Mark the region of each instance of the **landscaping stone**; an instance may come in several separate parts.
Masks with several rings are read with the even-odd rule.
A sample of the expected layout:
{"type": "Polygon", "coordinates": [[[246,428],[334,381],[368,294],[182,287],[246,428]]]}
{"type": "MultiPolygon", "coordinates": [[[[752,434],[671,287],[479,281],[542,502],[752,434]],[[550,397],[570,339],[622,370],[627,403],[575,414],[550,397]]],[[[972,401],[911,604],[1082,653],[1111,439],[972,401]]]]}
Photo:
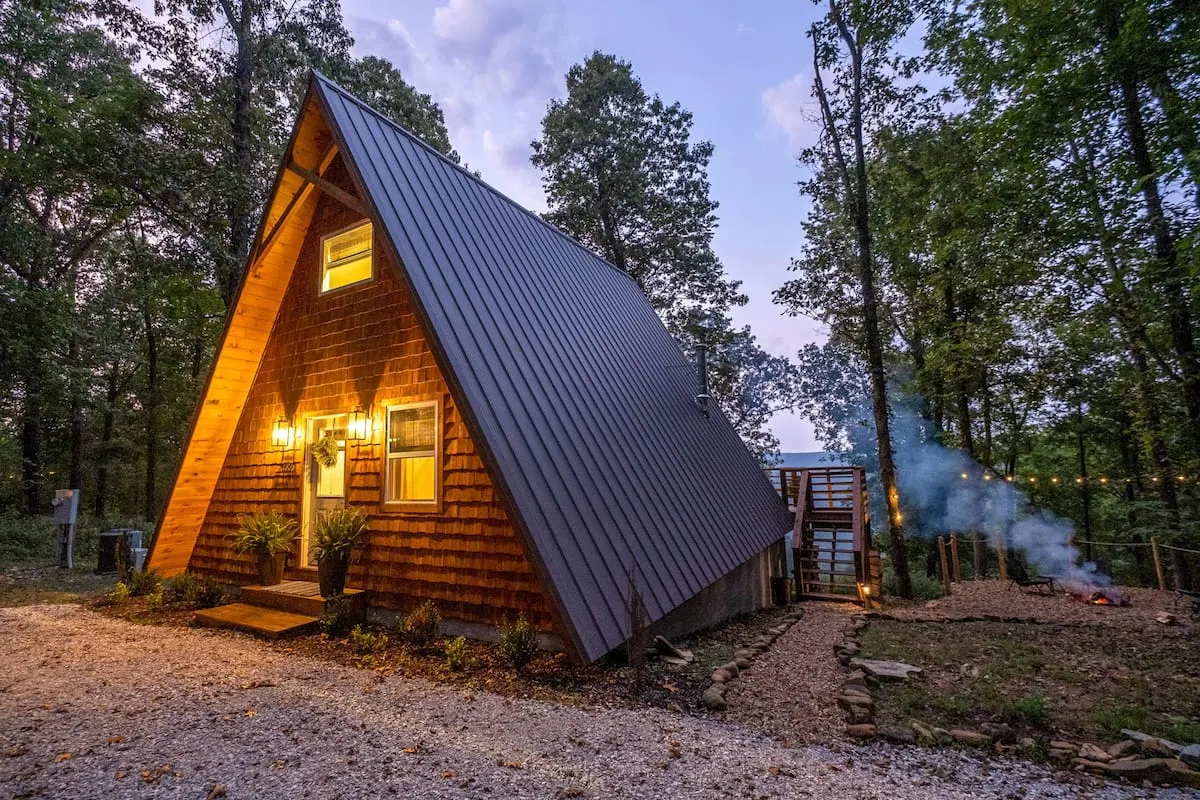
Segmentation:
{"type": "Polygon", "coordinates": [[[957,742],[971,746],[985,746],[991,743],[992,738],[980,732],[964,729],[952,729],[949,733],[952,738],[957,742]]]}
{"type": "Polygon", "coordinates": [[[723,684],[730,680],[732,676],[729,672],[722,668],[719,668],[714,670],[711,676],[711,682],[718,684],[723,684]]]}
{"type": "Polygon", "coordinates": [[[1114,758],[1111,754],[1095,745],[1090,743],[1085,743],[1080,747],[1079,754],[1080,758],[1095,762],[1107,763],[1114,758]]]}
{"type": "Polygon", "coordinates": [[[909,720],[909,726],[914,734],[917,743],[926,746],[933,745],[936,741],[933,731],[930,727],[917,720],[909,720]]]}
{"type": "Polygon", "coordinates": [[[979,725],[979,732],[1001,742],[1010,743],[1015,741],[1015,736],[1010,725],[1003,723],[998,723],[986,722],[979,725]]]}
{"type": "Polygon", "coordinates": [[[843,686],[842,694],[847,695],[858,695],[870,699],[872,698],[870,691],[863,686],[856,684],[847,684],[843,686]]]}
{"type": "Polygon", "coordinates": [[[1051,749],[1048,756],[1053,760],[1066,762],[1076,758],[1077,754],[1074,749],[1051,749]]]}
{"type": "Polygon", "coordinates": [[[846,727],[845,732],[848,736],[855,738],[864,739],[874,738],[877,734],[877,727],[873,724],[851,724],[846,727]]]}
{"type": "Polygon", "coordinates": [[[912,729],[906,726],[894,725],[884,725],[878,727],[878,735],[890,741],[903,744],[914,744],[916,741],[916,735],[912,729]]]}
{"type": "Polygon", "coordinates": [[[1069,750],[1073,752],[1078,752],[1079,745],[1070,741],[1060,740],[1053,740],[1049,742],[1050,749],[1061,750],[1069,750]]]}
{"type": "Polygon", "coordinates": [[[728,707],[728,703],[722,690],[723,684],[719,690],[717,683],[707,689],[702,695],[701,699],[706,708],[716,711],[724,710],[728,707]]]}
{"type": "Polygon", "coordinates": [[[1115,759],[1130,756],[1134,754],[1138,751],[1138,744],[1131,740],[1126,739],[1109,746],[1106,752],[1115,759]]]}
{"type": "Polygon", "coordinates": [[[1177,753],[1182,751],[1182,747],[1166,740],[1154,737],[1149,737],[1139,742],[1139,747],[1142,754],[1154,758],[1171,758],[1175,757],[1177,753]]]}
{"type": "Polygon", "coordinates": [[[1030,737],[1024,737],[1018,740],[1018,746],[1025,751],[1031,751],[1036,748],[1037,743],[1036,740],[1030,737]]]}
{"type": "Polygon", "coordinates": [[[1107,764],[1090,760],[1085,758],[1080,757],[1074,759],[1072,763],[1077,767],[1090,771],[1097,772],[1105,772],[1107,764]]]}
{"type": "Polygon", "coordinates": [[[869,723],[873,722],[873,713],[869,707],[861,706],[851,706],[847,712],[847,723],[854,724],[869,723]]]}
{"type": "Polygon", "coordinates": [[[901,682],[921,676],[923,672],[921,668],[900,662],[863,659],[854,658],[850,661],[851,665],[864,671],[867,675],[882,681],[901,682]]]}
{"type": "Polygon", "coordinates": [[[1105,765],[1106,774],[1131,780],[1143,779],[1177,781],[1192,785],[1200,777],[1200,773],[1192,772],[1180,759],[1151,758],[1147,759],[1121,760],[1105,765]]]}
{"type": "Polygon", "coordinates": [[[731,677],[737,677],[739,673],[739,666],[734,660],[725,664],[721,665],[720,669],[722,669],[729,673],[731,677]]]}
{"type": "Polygon", "coordinates": [[[869,709],[874,707],[874,700],[868,696],[853,694],[854,695],[842,694],[837,701],[839,706],[848,710],[855,707],[865,708],[869,709]]]}
{"type": "Polygon", "coordinates": [[[1192,768],[1200,769],[1200,744],[1194,744],[1184,747],[1179,754],[1179,759],[1192,768]]]}
{"type": "Polygon", "coordinates": [[[1134,730],[1128,729],[1122,729],[1121,733],[1125,738],[1138,742],[1143,752],[1147,752],[1147,742],[1151,749],[1157,752],[1164,752],[1169,753],[1173,756],[1183,751],[1183,746],[1170,741],[1134,730]]]}
{"type": "Polygon", "coordinates": [[[739,673],[745,671],[749,669],[752,663],[750,659],[743,657],[735,658],[735,662],[739,669],[739,673]]]}
{"type": "Polygon", "coordinates": [[[735,659],[751,659],[758,655],[758,651],[748,648],[742,648],[734,652],[735,659]]]}
{"type": "Polygon", "coordinates": [[[943,744],[952,741],[951,733],[946,729],[938,727],[933,727],[932,731],[935,741],[943,744]]]}

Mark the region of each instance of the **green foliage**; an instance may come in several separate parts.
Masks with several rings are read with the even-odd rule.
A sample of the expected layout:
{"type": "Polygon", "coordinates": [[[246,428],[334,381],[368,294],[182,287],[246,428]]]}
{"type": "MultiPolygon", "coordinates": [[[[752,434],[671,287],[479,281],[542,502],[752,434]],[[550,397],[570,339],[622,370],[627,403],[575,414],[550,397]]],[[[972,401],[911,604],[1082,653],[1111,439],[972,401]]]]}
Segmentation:
{"type": "Polygon", "coordinates": [[[320,465],[327,468],[332,467],[337,464],[338,459],[341,449],[338,440],[332,436],[327,435],[321,437],[311,445],[310,451],[314,460],[320,465]]]}
{"type": "Polygon", "coordinates": [[[532,660],[537,651],[537,632],[522,613],[513,622],[505,622],[500,625],[498,644],[506,660],[515,670],[520,671],[532,660]]]}
{"type": "Polygon", "coordinates": [[[432,600],[427,600],[405,615],[400,626],[400,632],[404,641],[418,648],[425,648],[432,644],[436,638],[441,624],[441,617],[436,605],[432,600]]]}
{"type": "Polygon", "coordinates": [[[366,514],[353,506],[320,511],[315,522],[313,537],[313,552],[318,559],[332,557],[338,559],[348,559],[355,548],[362,544],[368,531],[366,514]]]}
{"type": "Polygon", "coordinates": [[[346,635],[357,623],[357,614],[354,604],[342,594],[326,600],[326,610],[319,620],[318,625],[321,631],[329,638],[336,638],[346,635]]]}
{"type": "Polygon", "coordinates": [[[225,590],[219,582],[208,576],[200,576],[185,572],[164,582],[164,600],[169,603],[189,603],[198,608],[210,608],[222,603],[225,598],[225,590]]]}
{"type": "Polygon", "coordinates": [[[1144,731],[1151,725],[1151,711],[1146,706],[1125,701],[1109,701],[1094,708],[1091,712],[1091,717],[1094,723],[1108,735],[1112,737],[1119,737],[1122,729],[1130,729],[1144,731]]]}
{"type": "Polygon", "coordinates": [[[389,641],[389,637],[382,633],[374,633],[368,630],[363,625],[359,624],[351,628],[349,640],[352,651],[359,655],[369,655],[377,653],[385,649],[389,641]]]}
{"type": "Polygon", "coordinates": [[[239,527],[232,537],[232,548],[235,553],[242,554],[251,552],[273,555],[291,550],[297,535],[297,526],[295,521],[277,512],[269,511],[261,511],[239,516],[238,522],[239,527]]]}
{"type": "Polygon", "coordinates": [[[159,592],[162,584],[161,575],[155,570],[145,570],[143,571],[131,571],[124,582],[128,588],[129,595],[134,597],[147,596],[159,592]]]}
{"type": "Polygon", "coordinates": [[[1045,699],[1036,695],[1029,695],[1010,700],[1002,704],[1000,713],[1005,720],[1013,722],[1026,722],[1036,725],[1043,725],[1046,721],[1047,711],[1045,699]]]}
{"type": "Polygon", "coordinates": [[[25,564],[35,562],[53,563],[57,557],[59,534],[49,517],[24,516],[11,508],[0,512],[0,564],[25,564]]]}
{"type": "Polygon", "coordinates": [[[466,638],[461,635],[446,642],[444,650],[447,667],[452,671],[458,671],[466,665],[466,638]]]}
{"type": "Polygon", "coordinates": [[[146,596],[147,604],[148,609],[152,611],[158,611],[162,609],[164,604],[164,594],[163,590],[161,587],[146,596]]]}
{"type": "Polygon", "coordinates": [[[122,603],[126,601],[130,598],[131,594],[129,587],[125,582],[118,582],[115,587],[111,595],[111,600],[116,603],[122,603]]]}

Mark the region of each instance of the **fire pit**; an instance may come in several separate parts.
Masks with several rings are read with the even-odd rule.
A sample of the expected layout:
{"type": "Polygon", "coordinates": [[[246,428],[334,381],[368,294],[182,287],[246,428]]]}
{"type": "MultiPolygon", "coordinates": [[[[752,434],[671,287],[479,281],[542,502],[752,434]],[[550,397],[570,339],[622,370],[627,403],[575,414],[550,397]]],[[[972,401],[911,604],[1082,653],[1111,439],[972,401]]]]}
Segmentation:
{"type": "Polygon", "coordinates": [[[1067,593],[1075,600],[1086,604],[1127,607],[1132,605],[1131,601],[1124,594],[1114,587],[1072,585],[1067,587],[1067,593]]]}

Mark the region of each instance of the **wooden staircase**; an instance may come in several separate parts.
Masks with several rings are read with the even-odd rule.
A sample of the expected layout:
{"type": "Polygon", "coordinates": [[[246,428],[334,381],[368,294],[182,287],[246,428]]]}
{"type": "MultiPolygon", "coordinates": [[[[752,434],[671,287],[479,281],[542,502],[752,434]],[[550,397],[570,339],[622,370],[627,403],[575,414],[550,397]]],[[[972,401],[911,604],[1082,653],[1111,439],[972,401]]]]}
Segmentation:
{"type": "Polygon", "coordinates": [[[795,522],[792,541],[797,597],[862,602],[868,594],[878,597],[879,590],[879,565],[877,551],[872,550],[864,470],[856,467],[798,469],[791,479],[795,513],[795,522]]]}
{"type": "MultiPolygon", "coordinates": [[[[282,638],[315,632],[320,618],[325,612],[328,600],[321,597],[317,583],[308,581],[286,581],[272,586],[247,586],[242,588],[242,602],[196,611],[195,624],[205,627],[237,629],[267,638],[282,638]]],[[[355,604],[358,615],[365,614],[366,592],[348,588],[343,595],[355,604]]]]}

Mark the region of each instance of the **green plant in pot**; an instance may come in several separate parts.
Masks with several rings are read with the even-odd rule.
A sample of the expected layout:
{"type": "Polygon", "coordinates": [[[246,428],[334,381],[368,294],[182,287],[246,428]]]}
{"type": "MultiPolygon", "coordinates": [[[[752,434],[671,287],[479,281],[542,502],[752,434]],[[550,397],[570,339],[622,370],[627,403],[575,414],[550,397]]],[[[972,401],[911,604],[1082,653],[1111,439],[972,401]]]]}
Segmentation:
{"type": "Polygon", "coordinates": [[[261,585],[274,585],[281,582],[288,555],[297,536],[297,526],[293,520],[277,512],[262,511],[240,516],[238,520],[239,526],[233,537],[233,551],[238,554],[252,553],[255,557],[261,585]]]}
{"type": "Polygon", "coordinates": [[[367,517],[356,508],[338,508],[319,512],[314,526],[313,551],[317,558],[320,589],[323,598],[341,594],[344,590],[346,577],[353,552],[365,539],[367,532],[367,517]]]}

